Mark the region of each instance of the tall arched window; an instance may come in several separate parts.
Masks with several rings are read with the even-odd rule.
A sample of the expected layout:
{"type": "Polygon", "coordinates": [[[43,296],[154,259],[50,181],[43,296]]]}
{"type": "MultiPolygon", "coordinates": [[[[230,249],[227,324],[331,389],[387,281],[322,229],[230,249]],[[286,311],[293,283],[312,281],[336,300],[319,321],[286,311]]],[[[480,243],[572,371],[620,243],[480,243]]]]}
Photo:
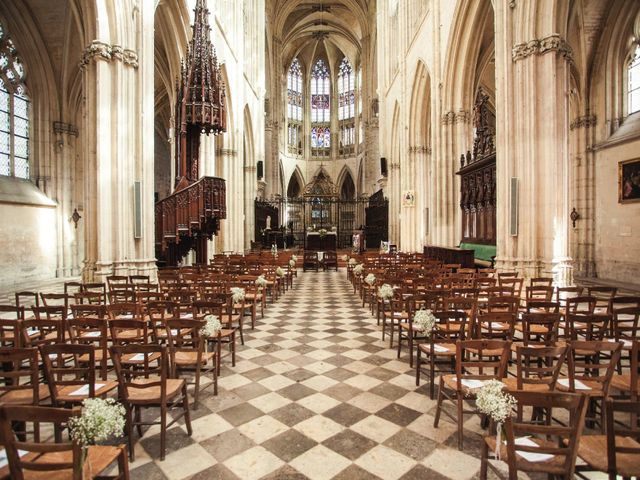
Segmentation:
{"type": "Polygon", "coordinates": [[[0,175],[11,176],[27,179],[29,178],[29,103],[24,82],[24,70],[20,62],[15,48],[5,29],[0,24],[0,175]]]}
{"type": "Polygon", "coordinates": [[[327,65],[322,59],[318,59],[313,68],[311,75],[311,139],[312,155],[317,156],[328,156],[330,147],[330,74],[327,65]]]}
{"type": "Polygon", "coordinates": [[[288,138],[289,152],[298,155],[302,155],[302,130],[303,108],[303,82],[302,69],[298,59],[294,58],[289,69],[287,80],[288,89],[287,90],[288,131],[288,138]]]}
{"type": "Polygon", "coordinates": [[[340,123],[340,155],[352,154],[355,143],[355,75],[348,59],[344,57],[339,66],[338,79],[338,104],[339,108],[338,115],[338,119],[340,123]]]}
{"type": "Polygon", "coordinates": [[[638,45],[628,67],[628,113],[631,114],[640,111],[640,45],[638,45]]]}

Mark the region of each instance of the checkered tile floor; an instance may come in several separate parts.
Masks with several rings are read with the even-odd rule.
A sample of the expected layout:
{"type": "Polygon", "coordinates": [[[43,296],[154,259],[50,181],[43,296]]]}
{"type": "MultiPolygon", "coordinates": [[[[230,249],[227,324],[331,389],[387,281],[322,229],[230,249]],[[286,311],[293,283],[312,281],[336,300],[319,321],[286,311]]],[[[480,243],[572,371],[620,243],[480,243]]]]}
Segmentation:
{"type": "Polygon", "coordinates": [[[174,426],[168,432],[168,451],[165,461],[159,461],[159,436],[157,427],[151,427],[136,445],[136,460],[131,466],[132,479],[350,479],[428,479],[446,478],[467,479],[476,476],[479,469],[480,428],[478,417],[470,417],[466,424],[465,452],[456,450],[454,425],[443,419],[438,429],[433,428],[434,401],[430,400],[424,386],[415,388],[414,370],[409,369],[407,358],[396,360],[396,352],[380,341],[380,330],[367,310],[361,308],[343,270],[339,272],[300,272],[295,287],[269,308],[255,330],[245,336],[246,345],[239,348],[237,367],[224,368],[217,398],[207,389],[198,409],[192,410],[194,434],[188,438],[184,425],[174,426]]]}

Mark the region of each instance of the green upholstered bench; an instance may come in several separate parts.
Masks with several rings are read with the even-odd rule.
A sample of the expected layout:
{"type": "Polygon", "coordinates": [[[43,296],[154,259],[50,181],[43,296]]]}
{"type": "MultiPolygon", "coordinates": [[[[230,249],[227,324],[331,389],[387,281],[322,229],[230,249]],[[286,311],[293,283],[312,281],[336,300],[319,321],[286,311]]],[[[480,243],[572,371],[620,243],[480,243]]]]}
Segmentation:
{"type": "Polygon", "coordinates": [[[497,249],[495,245],[487,245],[481,244],[467,243],[461,242],[458,248],[465,249],[474,250],[474,257],[476,265],[486,267],[493,267],[497,249]]]}

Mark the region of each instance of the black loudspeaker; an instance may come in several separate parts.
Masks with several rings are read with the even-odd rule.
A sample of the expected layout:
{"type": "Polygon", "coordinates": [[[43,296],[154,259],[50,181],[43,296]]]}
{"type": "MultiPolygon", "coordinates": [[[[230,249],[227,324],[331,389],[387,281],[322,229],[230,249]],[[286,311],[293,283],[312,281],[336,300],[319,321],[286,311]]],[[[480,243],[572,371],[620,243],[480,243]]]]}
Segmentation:
{"type": "Polygon", "coordinates": [[[386,177],[388,173],[387,164],[387,160],[385,157],[381,157],[380,160],[380,168],[382,176],[386,177]]]}
{"type": "Polygon", "coordinates": [[[257,179],[260,179],[264,177],[264,162],[262,161],[258,161],[257,164],[257,179]]]}

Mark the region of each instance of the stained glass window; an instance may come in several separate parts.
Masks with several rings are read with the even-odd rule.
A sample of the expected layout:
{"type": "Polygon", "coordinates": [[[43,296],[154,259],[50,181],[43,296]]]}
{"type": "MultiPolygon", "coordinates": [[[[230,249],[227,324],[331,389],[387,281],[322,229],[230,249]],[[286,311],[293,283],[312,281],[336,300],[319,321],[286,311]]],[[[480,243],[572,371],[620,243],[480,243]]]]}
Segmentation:
{"type": "Polygon", "coordinates": [[[11,176],[28,179],[29,175],[29,120],[30,106],[24,82],[25,72],[12,41],[8,39],[6,30],[0,24],[0,175],[11,176]]]}
{"type": "Polygon", "coordinates": [[[311,128],[311,147],[320,149],[323,148],[330,148],[330,127],[323,127],[317,126],[311,128]]]}
{"type": "Polygon", "coordinates": [[[297,58],[292,61],[289,71],[287,80],[288,82],[287,92],[288,114],[288,118],[298,121],[302,121],[303,109],[302,68],[297,58]]]}
{"type": "Polygon", "coordinates": [[[640,111],[640,44],[636,48],[635,52],[628,69],[628,113],[631,114],[640,111]]]}
{"type": "Polygon", "coordinates": [[[318,59],[313,68],[311,76],[311,122],[330,122],[330,76],[329,71],[325,63],[322,59],[318,59]]]}
{"type": "Polygon", "coordinates": [[[338,114],[338,119],[343,120],[355,117],[355,76],[350,63],[346,57],[342,61],[339,68],[338,83],[338,105],[339,109],[338,114]]]}

